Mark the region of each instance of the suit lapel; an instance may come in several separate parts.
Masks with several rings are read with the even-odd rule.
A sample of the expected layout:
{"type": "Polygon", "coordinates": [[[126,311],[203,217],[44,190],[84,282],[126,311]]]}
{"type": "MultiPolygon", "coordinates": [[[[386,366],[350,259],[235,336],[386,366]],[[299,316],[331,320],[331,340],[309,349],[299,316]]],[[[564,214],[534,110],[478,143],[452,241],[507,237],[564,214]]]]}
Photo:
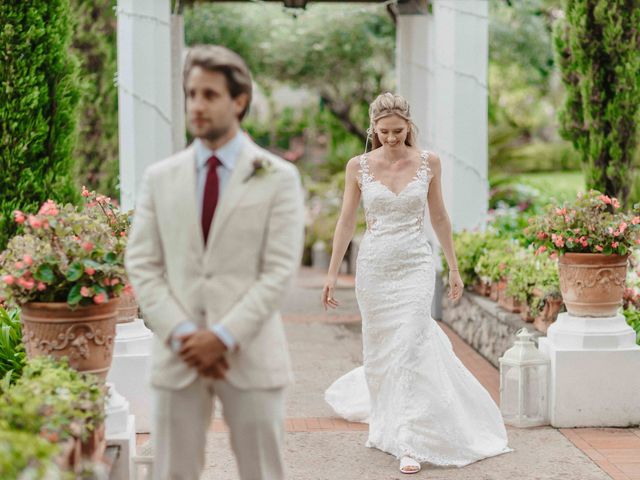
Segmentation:
{"type": "Polygon", "coordinates": [[[196,187],[197,183],[196,176],[196,167],[195,148],[189,147],[184,152],[180,164],[180,172],[179,176],[176,180],[182,201],[175,204],[179,210],[176,218],[182,218],[186,224],[185,229],[186,232],[195,231],[199,234],[194,237],[196,241],[192,242],[200,255],[204,254],[204,245],[202,239],[202,229],[199,212],[199,207],[196,192],[196,187]]]}
{"type": "Polygon", "coordinates": [[[226,221],[239,201],[248,190],[248,182],[245,181],[252,171],[252,162],[257,154],[257,149],[249,139],[246,139],[241,151],[237,158],[235,167],[230,177],[216,208],[207,242],[207,251],[215,243],[222,230],[226,221]]]}

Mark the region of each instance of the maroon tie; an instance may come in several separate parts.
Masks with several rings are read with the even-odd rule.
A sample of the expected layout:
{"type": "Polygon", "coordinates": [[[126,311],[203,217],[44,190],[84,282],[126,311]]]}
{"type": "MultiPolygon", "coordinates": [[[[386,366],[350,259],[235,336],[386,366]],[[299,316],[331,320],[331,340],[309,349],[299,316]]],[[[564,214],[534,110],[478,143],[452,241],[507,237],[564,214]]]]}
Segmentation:
{"type": "Polygon", "coordinates": [[[205,244],[206,242],[217,204],[219,195],[219,180],[217,172],[217,166],[221,165],[220,160],[213,154],[208,160],[208,171],[205,183],[202,210],[202,226],[205,244]]]}

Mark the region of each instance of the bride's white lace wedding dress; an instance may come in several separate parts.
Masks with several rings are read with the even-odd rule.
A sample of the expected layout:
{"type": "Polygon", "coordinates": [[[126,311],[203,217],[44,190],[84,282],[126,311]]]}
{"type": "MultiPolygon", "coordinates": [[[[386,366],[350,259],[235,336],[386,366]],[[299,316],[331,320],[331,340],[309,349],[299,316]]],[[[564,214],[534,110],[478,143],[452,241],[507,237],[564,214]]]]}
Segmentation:
{"type": "Polygon", "coordinates": [[[435,272],[429,243],[422,227],[430,178],[427,152],[422,152],[420,167],[412,181],[397,195],[371,175],[366,154],[361,157],[360,185],[366,215],[367,231],[361,243],[357,262],[356,293],[362,319],[364,364],[335,381],[325,393],[325,398],[337,414],[348,420],[370,423],[367,447],[374,447],[398,457],[409,456],[418,461],[441,465],[463,466],[481,459],[510,451],[501,414],[489,394],[454,354],[449,339],[430,314],[435,282],[435,272]]]}

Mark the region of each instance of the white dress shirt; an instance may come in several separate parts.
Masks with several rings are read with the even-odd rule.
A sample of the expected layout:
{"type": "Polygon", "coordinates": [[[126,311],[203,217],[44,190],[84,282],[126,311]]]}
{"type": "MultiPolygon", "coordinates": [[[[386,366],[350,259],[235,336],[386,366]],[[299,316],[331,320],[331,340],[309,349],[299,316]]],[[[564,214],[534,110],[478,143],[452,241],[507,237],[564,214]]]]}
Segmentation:
{"type": "MultiPolygon", "coordinates": [[[[217,168],[219,183],[219,197],[221,197],[235,166],[237,158],[245,142],[245,133],[239,129],[237,134],[228,142],[215,151],[211,150],[199,138],[194,141],[196,167],[196,190],[199,218],[201,217],[205,185],[208,172],[208,160],[214,153],[221,163],[217,168]]],[[[181,342],[177,337],[195,332],[198,328],[193,322],[186,320],[178,325],[173,332],[171,344],[172,351],[179,351],[181,347],[181,342]]],[[[210,328],[230,351],[236,347],[236,341],[223,325],[214,325],[210,328]]]]}

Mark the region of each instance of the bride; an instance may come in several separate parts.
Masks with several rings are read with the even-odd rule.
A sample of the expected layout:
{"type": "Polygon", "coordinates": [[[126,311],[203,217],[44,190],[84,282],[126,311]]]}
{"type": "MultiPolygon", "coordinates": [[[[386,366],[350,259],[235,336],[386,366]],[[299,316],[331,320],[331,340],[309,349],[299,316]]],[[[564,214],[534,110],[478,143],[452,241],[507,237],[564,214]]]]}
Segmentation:
{"type": "Polygon", "coordinates": [[[463,283],[459,274],[453,245],[451,224],[443,202],[441,190],[441,162],[436,154],[416,149],[416,130],[411,118],[407,101],[402,96],[385,93],[376,98],[369,110],[373,150],[349,161],[346,168],[346,180],[342,208],[334,235],[332,258],[321,298],[325,309],[340,306],[334,295],[338,270],[355,230],[357,209],[362,195],[367,227],[357,258],[356,293],[362,320],[364,365],[336,380],[325,393],[325,398],[337,414],[349,420],[370,423],[367,445],[399,457],[401,473],[417,473],[423,462],[439,465],[463,466],[482,459],[510,451],[501,414],[489,394],[454,354],[450,341],[430,315],[435,283],[434,259],[423,228],[425,209],[428,205],[431,222],[449,266],[449,298],[456,302],[463,294],[463,283]]]}

